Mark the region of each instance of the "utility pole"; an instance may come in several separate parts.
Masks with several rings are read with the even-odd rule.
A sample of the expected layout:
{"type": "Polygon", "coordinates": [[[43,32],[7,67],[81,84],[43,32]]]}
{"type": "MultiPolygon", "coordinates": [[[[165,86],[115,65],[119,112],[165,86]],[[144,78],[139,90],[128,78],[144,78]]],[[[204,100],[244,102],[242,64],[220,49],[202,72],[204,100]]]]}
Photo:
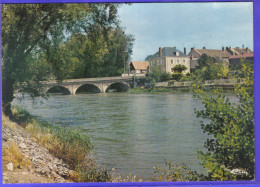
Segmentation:
{"type": "Polygon", "coordinates": [[[124,55],[125,51],[123,51],[123,57],[124,69],[124,75],[125,73],[125,53],[124,55]]]}
{"type": "MultiPolygon", "coordinates": [[[[127,40],[126,44],[125,49],[123,52],[124,64],[124,75],[126,72],[126,68],[125,57],[125,53],[126,53],[128,57],[128,47],[129,43],[127,40]]],[[[129,71],[128,74],[129,76],[129,71]]]]}
{"type": "Polygon", "coordinates": [[[130,68],[129,59],[129,55],[127,55],[127,59],[128,71],[128,77],[130,73],[130,68]]]}

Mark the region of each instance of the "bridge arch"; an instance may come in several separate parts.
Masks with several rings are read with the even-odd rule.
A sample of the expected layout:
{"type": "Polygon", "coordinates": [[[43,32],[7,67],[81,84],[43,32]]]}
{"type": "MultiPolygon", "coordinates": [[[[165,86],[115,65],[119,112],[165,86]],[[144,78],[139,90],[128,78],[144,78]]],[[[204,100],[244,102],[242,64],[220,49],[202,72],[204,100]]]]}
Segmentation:
{"type": "Polygon", "coordinates": [[[127,83],[123,82],[113,82],[115,83],[111,83],[106,89],[105,92],[126,92],[128,91],[130,87],[127,83]]]}
{"type": "Polygon", "coordinates": [[[80,86],[76,89],[75,94],[84,93],[100,93],[103,91],[99,88],[100,87],[94,84],[87,83],[85,84],[84,84],[80,86]]]}
{"type": "Polygon", "coordinates": [[[46,94],[47,93],[60,93],[64,95],[68,95],[72,94],[70,90],[67,88],[63,86],[57,85],[47,88],[46,94]]]}

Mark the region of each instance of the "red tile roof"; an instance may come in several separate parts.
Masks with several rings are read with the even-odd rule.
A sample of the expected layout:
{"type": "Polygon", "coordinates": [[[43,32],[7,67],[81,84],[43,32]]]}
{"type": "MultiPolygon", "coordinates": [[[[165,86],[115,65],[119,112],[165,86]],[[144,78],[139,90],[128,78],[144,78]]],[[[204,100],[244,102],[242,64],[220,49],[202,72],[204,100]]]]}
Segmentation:
{"type": "Polygon", "coordinates": [[[250,49],[246,48],[231,48],[231,50],[236,52],[241,55],[242,54],[252,53],[252,51],[250,49]]]}
{"type": "Polygon", "coordinates": [[[147,61],[133,61],[129,63],[133,63],[132,64],[136,71],[137,70],[147,70],[149,65],[149,62],[147,61]]]}
{"type": "Polygon", "coordinates": [[[252,53],[248,54],[236,55],[234,55],[230,56],[229,59],[236,59],[245,58],[254,57],[254,53],[252,53]]]}
{"type": "Polygon", "coordinates": [[[194,51],[196,51],[199,55],[206,54],[209,56],[214,57],[227,58],[232,55],[227,51],[226,50],[222,51],[224,50],[220,50],[204,49],[194,49],[194,51]]]}

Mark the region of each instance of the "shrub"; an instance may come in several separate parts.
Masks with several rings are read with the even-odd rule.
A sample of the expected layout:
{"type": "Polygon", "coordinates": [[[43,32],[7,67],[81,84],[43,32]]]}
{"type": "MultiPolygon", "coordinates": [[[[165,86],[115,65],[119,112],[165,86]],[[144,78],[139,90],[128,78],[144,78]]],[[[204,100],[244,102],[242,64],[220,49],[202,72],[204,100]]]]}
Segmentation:
{"type": "Polygon", "coordinates": [[[180,165],[175,164],[171,161],[167,161],[165,158],[165,164],[166,168],[165,168],[154,166],[153,171],[154,169],[154,175],[153,180],[156,181],[163,181],[167,182],[174,181],[196,181],[203,180],[203,177],[196,172],[195,172],[190,169],[183,163],[180,165]]]}
{"type": "Polygon", "coordinates": [[[17,144],[13,141],[12,140],[9,147],[3,147],[3,158],[2,156],[3,161],[3,165],[5,165],[11,162],[13,165],[14,169],[19,168],[25,168],[29,169],[30,168],[32,164],[30,160],[25,158],[17,144]]]}
{"type": "Polygon", "coordinates": [[[160,77],[160,81],[163,81],[161,82],[166,81],[167,81],[171,79],[171,74],[169,73],[162,73],[160,77]]]}
{"type": "Polygon", "coordinates": [[[172,79],[178,81],[183,77],[183,74],[181,73],[173,73],[172,75],[172,79]]]}
{"type": "Polygon", "coordinates": [[[231,103],[227,97],[218,90],[215,91],[215,95],[213,95],[200,88],[195,86],[194,90],[197,97],[201,98],[206,110],[196,111],[196,116],[205,119],[209,119],[208,123],[201,122],[202,130],[212,136],[205,141],[206,152],[199,151],[199,155],[203,166],[208,169],[208,180],[236,180],[241,179],[246,180],[250,180],[254,179],[254,133],[254,101],[253,72],[253,68],[248,66],[242,62],[242,72],[245,76],[245,82],[241,85],[236,85],[235,92],[240,102],[236,104],[231,103]],[[244,175],[236,175],[233,171],[237,169],[243,171],[244,175]]]}
{"type": "Polygon", "coordinates": [[[175,66],[174,66],[173,70],[179,73],[181,73],[186,70],[187,70],[187,67],[184,65],[179,64],[175,66]]]}

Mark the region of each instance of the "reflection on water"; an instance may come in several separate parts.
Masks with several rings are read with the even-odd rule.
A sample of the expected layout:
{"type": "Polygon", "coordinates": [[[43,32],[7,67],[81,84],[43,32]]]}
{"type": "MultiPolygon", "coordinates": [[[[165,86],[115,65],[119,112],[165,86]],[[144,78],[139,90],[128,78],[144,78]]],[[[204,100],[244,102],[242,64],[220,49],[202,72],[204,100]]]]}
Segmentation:
{"type": "MultiPolygon", "coordinates": [[[[164,93],[156,94],[144,93],[140,94],[122,93],[101,93],[97,94],[65,95],[53,95],[47,100],[43,100],[44,104],[39,103],[33,106],[28,97],[21,103],[15,100],[13,104],[19,105],[26,109],[32,114],[61,126],[68,126],[72,128],[82,128],[86,129],[93,142],[97,160],[100,165],[109,169],[114,168],[119,174],[133,174],[149,180],[153,173],[152,169],[154,165],[159,165],[163,166],[165,157],[178,163],[182,162],[186,162],[188,166],[195,170],[204,171],[199,164],[197,156],[197,150],[202,149],[207,136],[202,131],[200,127],[200,119],[197,119],[194,113],[194,108],[199,109],[203,108],[201,102],[193,97],[191,93],[164,93]]],[[[237,100],[231,94],[230,99],[237,100]]]]}

